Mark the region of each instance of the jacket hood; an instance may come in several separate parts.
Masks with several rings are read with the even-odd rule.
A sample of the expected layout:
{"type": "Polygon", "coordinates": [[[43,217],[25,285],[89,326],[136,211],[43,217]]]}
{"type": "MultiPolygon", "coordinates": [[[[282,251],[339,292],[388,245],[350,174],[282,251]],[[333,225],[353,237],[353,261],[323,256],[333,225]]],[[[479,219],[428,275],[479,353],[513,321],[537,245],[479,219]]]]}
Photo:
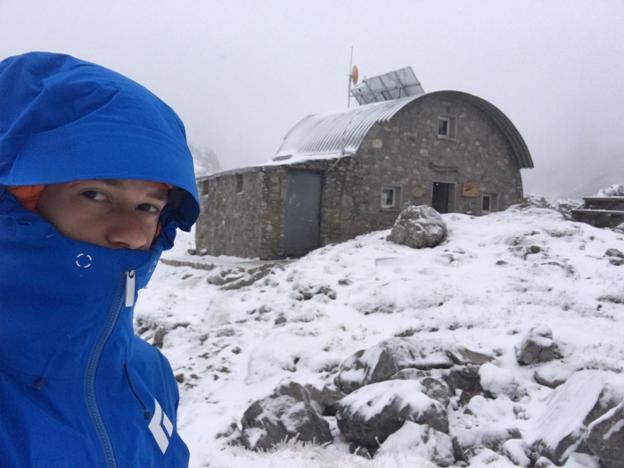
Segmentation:
{"type": "Polygon", "coordinates": [[[191,155],[186,142],[184,126],[174,111],[155,95],[139,84],[109,69],[66,55],[42,52],[34,52],[5,59],[0,64],[0,176],[0,186],[11,186],[62,183],[75,180],[100,179],[132,179],[164,182],[177,187],[173,206],[164,214],[163,225],[188,231],[199,215],[199,202],[191,155]]]}

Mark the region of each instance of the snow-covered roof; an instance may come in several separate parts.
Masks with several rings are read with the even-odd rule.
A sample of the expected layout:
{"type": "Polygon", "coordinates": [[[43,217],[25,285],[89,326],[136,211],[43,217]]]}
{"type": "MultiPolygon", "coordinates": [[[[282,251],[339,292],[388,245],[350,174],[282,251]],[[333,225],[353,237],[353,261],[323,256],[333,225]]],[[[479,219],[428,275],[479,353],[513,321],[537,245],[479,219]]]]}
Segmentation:
{"type": "Polygon", "coordinates": [[[376,122],[387,122],[398,112],[410,103],[426,96],[439,95],[458,98],[468,102],[484,112],[507,138],[511,146],[513,154],[519,167],[524,168],[532,168],[533,164],[529,151],[523,139],[511,121],[496,107],[484,99],[460,91],[438,91],[426,94],[364,105],[343,111],[322,113],[307,116],[294,126],[286,135],[273,160],[275,162],[297,162],[310,159],[321,159],[341,157],[355,154],[368,132],[376,122]]]}
{"type": "Polygon", "coordinates": [[[410,102],[414,100],[419,96],[410,96],[410,97],[363,105],[343,111],[322,113],[306,116],[288,132],[276,154],[273,161],[308,159],[312,156],[316,159],[327,157],[331,158],[355,154],[366,134],[375,123],[388,121],[401,109],[410,102]]]}

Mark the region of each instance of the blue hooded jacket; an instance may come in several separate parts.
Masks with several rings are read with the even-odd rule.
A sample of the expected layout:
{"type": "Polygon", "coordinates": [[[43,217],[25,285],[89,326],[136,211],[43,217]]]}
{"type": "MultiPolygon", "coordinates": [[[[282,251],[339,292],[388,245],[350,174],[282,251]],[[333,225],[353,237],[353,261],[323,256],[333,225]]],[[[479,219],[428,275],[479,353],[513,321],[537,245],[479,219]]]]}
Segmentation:
{"type": "Polygon", "coordinates": [[[64,55],[48,53],[30,53],[0,61],[0,467],[187,467],[189,452],[177,432],[178,391],[170,365],[159,351],[134,335],[132,314],[137,292],[147,284],[162,251],[172,246],[177,227],[188,231],[198,216],[199,208],[191,155],[187,147],[183,125],[172,109],[142,86],[108,69],[64,55]],[[67,238],[37,214],[24,209],[8,190],[9,186],[59,183],[86,179],[135,179],[164,182],[178,188],[161,216],[161,232],[149,251],[111,249],[67,238]]]}

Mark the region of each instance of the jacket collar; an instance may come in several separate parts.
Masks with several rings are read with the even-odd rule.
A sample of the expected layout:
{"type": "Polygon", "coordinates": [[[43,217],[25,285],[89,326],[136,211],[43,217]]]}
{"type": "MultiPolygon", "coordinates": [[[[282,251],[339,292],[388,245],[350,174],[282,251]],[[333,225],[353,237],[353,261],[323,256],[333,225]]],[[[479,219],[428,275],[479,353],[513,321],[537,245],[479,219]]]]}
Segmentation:
{"type": "MultiPolygon", "coordinates": [[[[105,248],[67,238],[39,216],[24,209],[7,190],[0,189],[0,369],[6,372],[15,372],[33,377],[45,377],[74,378],[83,374],[88,354],[100,336],[113,310],[120,313],[109,340],[119,340],[121,346],[127,345],[132,335],[132,305],[126,306],[126,272],[136,271],[135,287],[137,291],[146,285],[158,262],[162,249],[172,243],[176,225],[166,224],[161,235],[150,251],[141,251],[105,248]]],[[[123,355],[123,350],[116,349],[120,359],[123,355]]],[[[130,293],[134,299],[134,288],[130,293]]]]}

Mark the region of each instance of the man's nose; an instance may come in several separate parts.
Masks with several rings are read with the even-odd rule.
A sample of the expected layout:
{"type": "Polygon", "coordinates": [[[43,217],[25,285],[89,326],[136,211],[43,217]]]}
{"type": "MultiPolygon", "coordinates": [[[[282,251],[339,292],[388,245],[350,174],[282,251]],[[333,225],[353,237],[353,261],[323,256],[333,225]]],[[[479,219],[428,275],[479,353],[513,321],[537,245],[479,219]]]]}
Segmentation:
{"type": "Polygon", "coordinates": [[[109,214],[109,222],[106,236],[107,243],[113,248],[140,249],[147,249],[149,245],[149,233],[137,213],[133,211],[124,210],[109,214]]]}

